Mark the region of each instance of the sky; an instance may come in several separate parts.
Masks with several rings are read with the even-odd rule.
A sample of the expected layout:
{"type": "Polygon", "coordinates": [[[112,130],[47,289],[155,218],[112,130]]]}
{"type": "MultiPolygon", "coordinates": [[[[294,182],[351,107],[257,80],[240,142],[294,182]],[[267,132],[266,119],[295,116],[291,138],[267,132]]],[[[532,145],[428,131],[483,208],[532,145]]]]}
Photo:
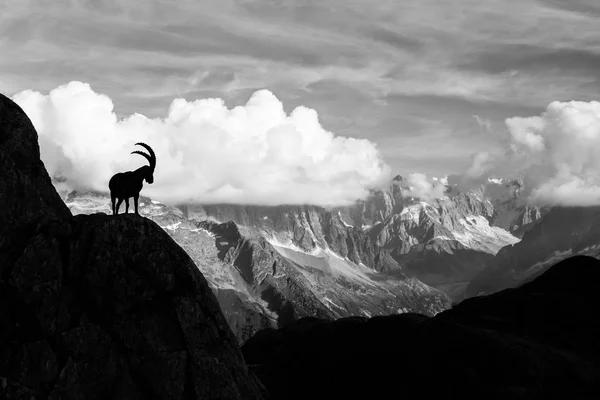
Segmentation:
{"type": "MultiPolygon", "coordinates": [[[[99,141],[77,139],[82,131],[104,125],[113,141],[101,156],[138,140],[121,138],[130,126],[145,140],[162,143],[163,179],[183,174],[185,151],[192,151],[190,142],[200,147],[211,134],[190,133],[210,126],[224,135],[221,146],[245,144],[238,153],[224,151],[228,159],[241,159],[258,145],[265,154],[283,150],[266,138],[273,127],[299,137],[302,157],[284,160],[229,162],[229,168],[248,170],[247,181],[260,177],[251,193],[232,181],[232,171],[212,180],[206,177],[208,163],[192,162],[197,188],[178,192],[173,197],[198,198],[210,190],[219,198],[289,201],[289,197],[263,188],[289,181],[299,184],[284,187],[286,193],[306,192],[306,200],[328,186],[337,194],[321,203],[346,201],[397,173],[417,180],[459,174],[463,181],[489,174],[510,173],[503,158],[510,157],[513,166],[531,171],[533,197],[572,202],[573,193],[582,194],[586,204],[600,201],[599,170],[591,143],[600,145],[600,116],[597,103],[600,87],[600,3],[594,0],[425,0],[415,2],[392,0],[150,0],[142,3],[131,0],[0,0],[0,91],[14,98],[28,113],[37,115],[34,124],[47,143],[44,154],[58,154],[79,166],[92,156],[81,148],[99,141]],[[261,118],[271,118],[271,124],[253,120],[240,134],[233,109],[248,111],[254,103],[265,107],[261,118]],[[76,96],[100,105],[82,121],[59,122],[72,110],[82,106],[76,96]],[[228,117],[193,117],[194,110],[208,107],[228,117]],[[175,135],[173,126],[183,126],[185,141],[164,141],[164,136],[175,135]],[[319,156],[314,156],[318,144],[330,146],[319,156]],[[66,150],[67,144],[78,143],[79,151],[66,150]],[[185,123],[175,117],[186,113],[185,123]],[[144,123],[152,133],[142,133],[144,123]],[[312,145],[301,145],[308,136],[312,145]]],[[[99,168],[97,187],[116,168],[131,164],[122,149],[109,169],[102,170],[100,157],[82,168],[88,175],[99,168]]],[[[216,163],[208,154],[218,152],[218,143],[195,152],[216,163]]]]}

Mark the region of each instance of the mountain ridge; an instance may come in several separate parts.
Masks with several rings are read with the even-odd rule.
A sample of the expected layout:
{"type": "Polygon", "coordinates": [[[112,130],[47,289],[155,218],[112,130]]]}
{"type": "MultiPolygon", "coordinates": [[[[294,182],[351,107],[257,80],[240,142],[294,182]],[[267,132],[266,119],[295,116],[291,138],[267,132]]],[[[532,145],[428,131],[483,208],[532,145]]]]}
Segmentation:
{"type": "Polygon", "coordinates": [[[592,256],[600,258],[600,207],[554,207],[548,211],[543,218],[524,234],[523,239],[517,244],[502,249],[492,263],[472,280],[466,290],[466,295],[470,297],[483,294],[489,294],[506,288],[513,287],[537,276],[542,273],[551,265],[569,256],[578,254],[592,256]]]}
{"type": "Polygon", "coordinates": [[[245,358],[275,399],[330,398],[385,398],[401,390],[403,396],[435,398],[537,399],[558,398],[594,399],[600,394],[600,346],[597,340],[600,324],[594,316],[600,303],[594,289],[600,276],[600,261],[591,257],[579,256],[562,261],[528,284],[487,296],[468,299],[449,310],[432,317],[415,314],[408,314],[368,318],[356,317],[330,321],[308,318],[282,329],[261,331],[242,347],[245,358]]]}

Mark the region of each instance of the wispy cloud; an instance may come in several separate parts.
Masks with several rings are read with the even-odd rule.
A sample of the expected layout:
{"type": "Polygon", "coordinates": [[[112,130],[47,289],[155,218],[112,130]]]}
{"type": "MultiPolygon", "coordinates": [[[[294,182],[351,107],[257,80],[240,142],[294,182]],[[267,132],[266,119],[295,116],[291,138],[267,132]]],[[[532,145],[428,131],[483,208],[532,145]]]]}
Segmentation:
{"type": "Polygon", "coordinates": [[[264,87],[274,92],[288,108],[303,104],[318,111],[327,129],[354,137],[365,137],[382,144],[387,159],[399,173],[427,171],[439,176],[463,169],[474,152],[497,151],[500,140],[492,135],[481,136],[481,128],[472,122],[474,114],[499,127],[505,118],[517,115],[538,115],[552,100],[593,100],[599,91],[600,35],[600,6],[593,0],[465,0],[458,2],[427,0],[412,2],[357,0],[289,1],[236,0],[172,1],[58,0],[51,3],[40,0],[16,0],[0,4],[0,91],[10,95],[27,88],[45,92],[73,80],[89,82],[94,89],[112,97],[117,115],[124,117],[139,112],[150,117],[163,116],[174,97],[190,100],[211,97],[223,98],[230,107],[243,104],[250,94],[264,87]]]}

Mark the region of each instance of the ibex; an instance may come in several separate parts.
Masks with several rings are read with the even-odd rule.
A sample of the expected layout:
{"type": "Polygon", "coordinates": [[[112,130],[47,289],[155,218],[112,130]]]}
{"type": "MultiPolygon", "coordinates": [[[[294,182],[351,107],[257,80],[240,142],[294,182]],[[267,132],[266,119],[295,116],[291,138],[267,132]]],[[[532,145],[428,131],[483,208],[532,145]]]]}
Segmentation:
{"type": "Polygon", "coordinates": [[[113,215],[117,215],[122,201],[125,200],[126,208],[125,213],[128,213],[129,203],[129,198],[134,197],[135,214],[139,215],[138,208],[138,204],[139,194],[143,186],[143,180],[150,184],[153,184],[153,175],[156,165],[156,156],[152,149],[146,143],[135,143],[148,150],[149,155],[141,151],[134,151],[130,154],[138,154],[143,156],[148,159],[150,165],[141,167],[134,171],[130,171],[116,174],[109,180],[109,186],[111,197],[113,215]]]}

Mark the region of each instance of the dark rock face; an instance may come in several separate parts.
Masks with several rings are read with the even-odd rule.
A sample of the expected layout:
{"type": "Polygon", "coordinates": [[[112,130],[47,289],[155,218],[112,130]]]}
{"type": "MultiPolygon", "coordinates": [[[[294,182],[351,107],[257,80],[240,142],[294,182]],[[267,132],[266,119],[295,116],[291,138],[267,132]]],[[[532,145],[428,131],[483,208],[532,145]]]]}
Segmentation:
{"type": "Polygon", "coordinates": [[[516,217],[511,222],[509,230],[512,234],[520,238],[523,238],[524,234],[528,231],[546,215],[550,211],[551,207],[542,207],[530,205],[526,205],[517,209],[518,212],[516,217]]]}
{"type": "Polygon", "coordinates": [[[327,243],[332,250],[343,257],[347,257],[352,261],[356,263],[363,263],[380,272],[389,273],[395,273],[398,275],[404,275],[400,266],[383,247],[379,246],[376,242],[370,239],[369,234],[357,227],[348,227],[344,225],[341,219],[338,215],[328,212],[321,215],[321,224],[324,236],[327,243]]]}
{"type": "Polygon", "coordinates": [[[23,111],[5,96],[0,96],[0,254],[0,399],[46,398],[51,399],[257,399],[263,398],[259,383],[247,370],[237,343],[220,310],[216,299],[203,277],[187,254],[153,222],[138,216],[109,217],[104,214],[72,217],[54,189],[39,157],[36,132],[23,111]]]}
{"type": "Polygon", "coordinates": [[[597,398],[600,394],[600,348],[597,338],[600,333],[600,322],[595,317],[600,301],[594,290],[600,278],[600,261],[586,257],[576,257],[557,265],[529,284],[486,297],[470,299],[432,318],[416,314],[409,314],[370,318],[347,318],[332,322],[314,319],[305,319],[283,329],[261,331],[243,346],[244,357],[268,388],[274,399],[386,398],[399,396],[413,398],[477,398],[498,399],[597,398]]]}
{"type": "Polygon", "coordinates": [[[0,247],[0,273],[4,266],[9,264],[8,257],[13,257],[24,237],[28,236],[35,223],[43,218],[51,217],[68,218],[71,214],[54,189],[49,176],[40,158],[40,153],[36,133],[31,122],[19,106],[4,96],[0,94],[0,247]]]}
{"type": "Polygon", "coordinates": [[[600,257],[600,207],[553,207],[542,219],[536,223],[525,233],[520,243],[503,248],[469,284],[466,293],[468,297],[484,294],[490,294],[506,288],[514,287],[540,274],[556,262],[569,256],[579,254],[600,257]]]}
{"type": "Polygon", "coordinates": [[[593,257],[580,255],[565,259],[554,265],[534,279],[517,288],[507,289],[491,295],[467,299],[449,311],[440,314],[464,325],[481,327],[503,332],[530,339],[545,345],[571,352],[594,363],[596,367],[600,367],[600,343],[597,339],[600,332],[600,321],[597,317],[597,311],[600,306],[600,299],[597,295],[597,285],[600,280],[600,260],[593,257]]]}
{"type": "Polygon", "coordinates": [[[268,317],[263,310],[252,307],[253,304],[246,301],[234,290],[230,289],[221,289],[217,288],[214,292],[219,302],[220,307],[230,327],[236,336],[240,345],[253,336],[258,331],[276,326],[275,321],[268,317]]]}
{"type": "Polygon", "coordinates": [[[493,220],[493,224],[507,230],[516,237],[520,238],[548,212],[551,207],[542,207],[528,204],[524,195],[525,185],[523,178],[521,178],[495,183],[491,182],[484,186],[484,195],[490,199],[494,207],[493,220]]]}

